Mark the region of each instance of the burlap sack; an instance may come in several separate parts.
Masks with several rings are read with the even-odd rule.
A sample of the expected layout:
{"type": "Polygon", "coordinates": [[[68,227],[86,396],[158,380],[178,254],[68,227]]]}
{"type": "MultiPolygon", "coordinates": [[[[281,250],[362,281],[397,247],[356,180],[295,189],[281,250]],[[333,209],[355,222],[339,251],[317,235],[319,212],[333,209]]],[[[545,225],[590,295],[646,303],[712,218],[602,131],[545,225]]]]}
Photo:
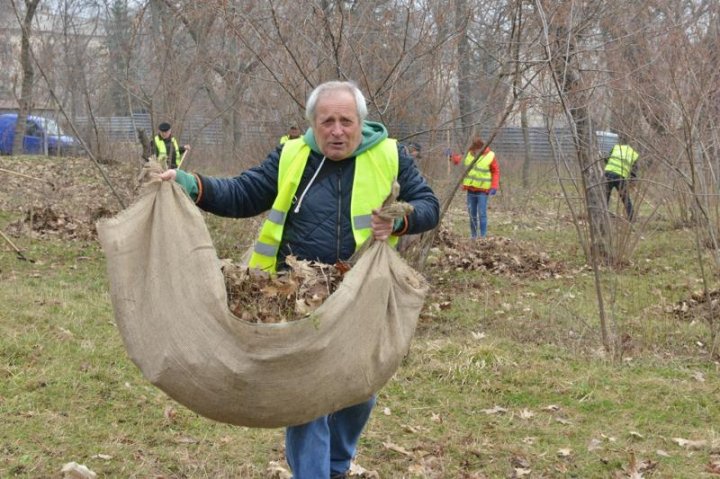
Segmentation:
{"type": "Polygon", "coordinates": [[[309,318],[282,324],[253,324],[238,319],[228,310],[224,280],[217,255],[202,215],[176,183],[155,182],[148,185],[143,195],[129,208],[97,225],[100,241],[106,254],[111,296],[117,324],[129,355],[147,379],[180,403],[199,414],[218,421],[252,427],[276,427],[301,424],[325,414],[365,401],[392,377],[409,348],[426,291],[425,281],[386,243],[377,243],[364,253],[333,295],[309,318]]]}

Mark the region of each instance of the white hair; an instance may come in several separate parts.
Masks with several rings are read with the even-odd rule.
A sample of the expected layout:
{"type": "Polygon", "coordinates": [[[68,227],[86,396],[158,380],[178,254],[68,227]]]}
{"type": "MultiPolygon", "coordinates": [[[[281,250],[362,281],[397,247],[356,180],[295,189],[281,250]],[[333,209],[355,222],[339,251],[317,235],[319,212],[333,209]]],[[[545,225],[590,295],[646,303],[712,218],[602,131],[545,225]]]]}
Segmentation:
{"type": "Polygon", "coordinates": [[[328,92],[342,90],[349,92],[354,96],[356,105],[357,112],[360,122],[364,121],[368,113],[366,101],[363,94],[354,82],[348,81],[328,81],[317,86],[310,94],[307,101],[305,117],[312,124],[314,123],[316,112],[317,103],[320,97],[328,92]]]}

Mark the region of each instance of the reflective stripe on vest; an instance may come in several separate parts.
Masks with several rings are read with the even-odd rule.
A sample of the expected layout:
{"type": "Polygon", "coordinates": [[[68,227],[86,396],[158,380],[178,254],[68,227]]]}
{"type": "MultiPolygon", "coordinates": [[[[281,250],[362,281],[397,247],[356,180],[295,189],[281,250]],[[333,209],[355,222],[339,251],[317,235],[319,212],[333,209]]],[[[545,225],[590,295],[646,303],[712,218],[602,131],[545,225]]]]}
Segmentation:
{"type": "MultiPolygon", "coordinates": [[[[160,160],[164,157],[167,157],[167,152],[165,143],[163,139],[157,134],[154,139],[157,152],[158,152],[158,160],[160,160]]],[[[175,137],[172,137],[171,140],[174,148],[175,160],[176,166],[179,166],[178,162],[180,158],[179,146],[175,137]]]]}
{"type": "MultiPolygon", "coordinates": [[[[490,151],[481,156],[463,180],[463,185],[480,189],[490,189],[492,184],[492,175],[489,166],[495,157],[494,152],[490,151]]],[[[474,156],[470,151],[464,159],[464,165],[468,165],[472,163],[474,156]]]]}
{"type": "Polygon", "coordinates": [[[615,145],[611,151],[605,171],[614,173],[624,178],[628,178],[631,172],[633,166],[639,155],[633,148],[627,145],[615,145]]]}
{"type": "MultiPolygon", "coordinates": [[[[397,178],[399,167],[396,140],[386,139],[356,157],[351,202],[352,229],[356,245],[356,249],[370,237],[372,233],[370,221],[372,209],[378,208],[390,193],[393,180],[397,178]]],[[[249,267],[272,272],[276,271],[278,254],[283,233],[284,224],[303,174],[310,154],[310,147],[300,138],[288,141],[283,145],[278,170],[278,193],[270,211],[262,227],[249,262],[249,267]]],[[[398,238],[392,235],[389,243],[396,245],[398,238]]]]}

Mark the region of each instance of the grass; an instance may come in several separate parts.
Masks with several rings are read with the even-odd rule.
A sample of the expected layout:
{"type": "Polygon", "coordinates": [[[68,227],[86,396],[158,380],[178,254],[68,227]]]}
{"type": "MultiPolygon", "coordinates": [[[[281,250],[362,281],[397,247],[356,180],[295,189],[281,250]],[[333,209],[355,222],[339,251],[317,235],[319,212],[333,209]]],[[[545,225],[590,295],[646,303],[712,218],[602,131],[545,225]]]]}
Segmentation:
{"type": "MultiPolygon", "coordinates": [[[[654,232],[641,241],[630,265],[620,271],[603,271],[603,289],[617,334],[627,336],[621,362],[613,361],[601,351],[593,276],[584,266],[573,228],[548,194],[542,199],[493,200],[489,232],[522,241],[566,265],[560,277],[542,279],[475,272],[428,271],[434,286],[410,352],[393,379],[379,393],[379,402],[360,444],[357,463],[385,478],[419,477],[438,478],[603,478],[626,477],[683,478],[713,477],[705,467],[720,457],[719,365],[707,352],[708,328],[703,321],[679,321],[667,309],[699,287],[691,232],[675,228],[654,232]],[[442,301],[451,303],[447,309],[432,306],[442,301]],[[705,442],[687,445],[678,439],[705,442]]],[[[103,255],[97,243],[21,237],[12,239],[34,263],[18,260],[9,248],[0,249],[0,477],[35,478],[59,477],[63,464],[72,461],[85,464],[103,478],[269,478],[268,463],[283,460],[283,431],[243,428],[212,422],[182,407],[147,382],[127,356],[113,320],[103,255]]],[[[220,256],[238,257],[251,242],[249,223],[207,217],[220,256]]],[[[462,233],[467,227],[459,198],[449,217],[452,230],[462,233]]],[[[21,216],[15,210],[0,212],[0,230],[21,216]]]]}

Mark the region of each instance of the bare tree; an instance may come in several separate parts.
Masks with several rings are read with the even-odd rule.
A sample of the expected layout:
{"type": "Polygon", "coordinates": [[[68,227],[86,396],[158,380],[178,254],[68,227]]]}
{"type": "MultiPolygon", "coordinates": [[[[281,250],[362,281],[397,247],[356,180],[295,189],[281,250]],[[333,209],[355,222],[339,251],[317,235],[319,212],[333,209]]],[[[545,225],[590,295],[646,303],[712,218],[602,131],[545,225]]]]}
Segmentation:
{"type": "Polygon", "coordinates": [[[25,133],[25,124],[27,115],[31,112],[33,98],[34,70],[31,53],[32,23],[40,0],[24,0],[24,12],[21,19],[21,13],[13,0],[12,3],[18,21],[21,25],[21,41],[20,62],[22,71],[21,90],[18,100],[18,115],[13,142],[13,152],[22,152],[25,133]]]}
{"type": "Polygon", "coordinates": [[[113,77],[109,87],[109,94],[112,114],[119,116],[127,115],[132,113],[132,104],[128,102],[127,88],[129,83],[133,83],[133,76],[131,59],[132,55],[131,43],[133,38],[130,17],[127,0],[113,0],[110,10],[110,14],[106,24],[106,28],[108,56],[108,70],[113,77]]]}

